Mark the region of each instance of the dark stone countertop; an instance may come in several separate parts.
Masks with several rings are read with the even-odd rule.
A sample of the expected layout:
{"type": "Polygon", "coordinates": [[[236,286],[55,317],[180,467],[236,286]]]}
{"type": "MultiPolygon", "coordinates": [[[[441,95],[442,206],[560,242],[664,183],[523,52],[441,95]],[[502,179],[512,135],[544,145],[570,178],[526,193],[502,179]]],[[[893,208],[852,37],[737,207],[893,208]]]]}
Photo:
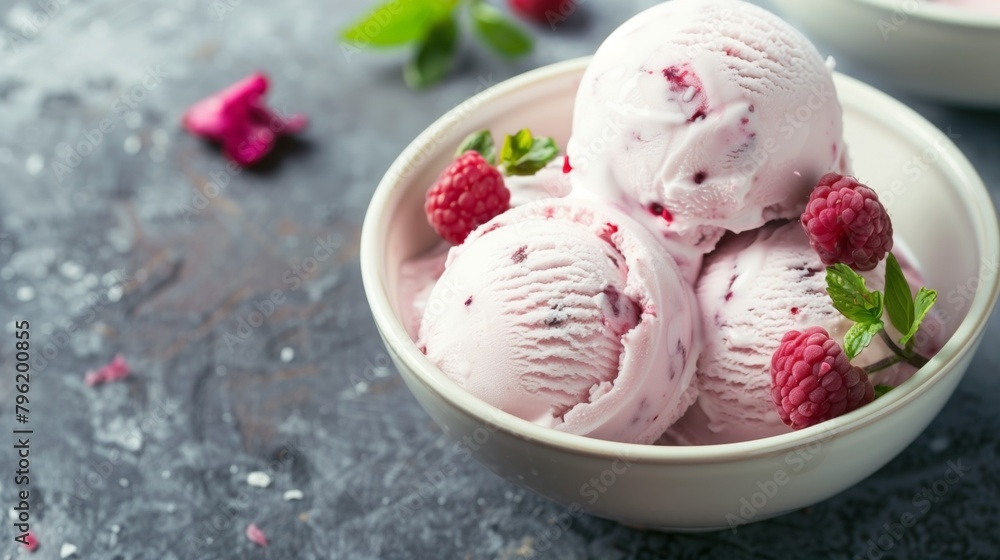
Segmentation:
{"type": "MultiPolygon", "coordinates": [[[[38,354],[30,394],[32,527],[43,545],[33,558],[56,558],[63,543],[77,545],[79,558],[416,558],[579,559],[856,557],[906,512],[920,513],[917,524],[892,541],[889,557],[976,558],[1000,555],[997,413],[1000,318],[993,314],[986,340],[953,398],[926,432],[890,464],[854,488],[807,510],[732,531],[686,535],[638,531],[596,518],[580,517],[545,551],[535,549],[563,509],[490,474],[474,462],[463,463],[415,515],[399,516],[397,507],[451,451],[447,440],[410,395],[387,358],[366,305],[358,264],[358,241],[364,211],[379,178],[406,144],[438,116],[475,93],[481,76],[496,82],[542,64],[591,53],[614,26],[654,1],[582,2],[578,19],[555,32],[537,27],[539,49],[528,60],[508,65],[467,44],[456,75],[434,90],[412,94],[398,77],[402,54],[342,54],[334,33],[370,2],[252,1],[0,0],[0,321],[6,342],[12,339],[13,319],[27,318],[38,354]],[[272,74],[272,106],[310,115],[310,128],[255,170],[230,175],[219,150],[180,131],[179,118],[185,106],[259,68],[272,74]],[[89,389],[82,375],[120,353],[130,360],[135,372],[125,381],[89,389]],[[922,514],[913,500],[958,460],[969,470],[922,514]],[[213,179],[222,187],[198,213],[184,212],[213,179]],[[267,533],[271,547],[260,549],[243,536],[250,521],[267,533]],[[273,482],[266,490],[247,486],[247,473],[271,470],[273,482]],[[95,145],[76,162],[64,150],[90,141],[95,145]],[[290,488],[304,492],[301,502],[282,499],[290,488]],[[274,289],[284,297],[272,310],[266,302],[274,289]],[[258,308],[270,316],[251,329],[258,308]],[[307,261],[320,245],[326,258],[307,261]],[[93,133],[108,118],[110,132],[93,133]]],[[[989,184],[995,202],[1000,193],[1000,113],[952,109],[902,97],[937,125],[961,133],[957,141],[989,184]]],[[[13,424],[12,346],[0,343],[0,412],[5,428],[13,424]]],[[[25,557],[4,522],[0,558],[25,557]]],[[[15,504],[12,475],[0,476],[3,511],[15,504]]],[[[0,453],[0,472],[11,473],[15,464],[11,438],[0,453]]]]}

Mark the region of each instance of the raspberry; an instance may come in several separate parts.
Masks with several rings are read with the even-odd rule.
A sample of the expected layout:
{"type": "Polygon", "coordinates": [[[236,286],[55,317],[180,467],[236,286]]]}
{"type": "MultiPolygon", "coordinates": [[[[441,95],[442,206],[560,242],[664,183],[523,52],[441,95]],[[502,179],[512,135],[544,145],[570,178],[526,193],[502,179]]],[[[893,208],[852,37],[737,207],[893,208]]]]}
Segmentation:
{"type": "Polygon", "coordinates": [[[549,16],[553,16],[557,20],[561,21],[565,19],[560,10],[563,0],[509,0],[509,4],[514,11],[527,18],[531,19],[544,23],[548,22],[549,16]]]}
{"type": "Polygon", "coordinates": [[[785,334],[778,349],[772,356],[771,367],[772,384],[771,397],[777,408],[782,421],[796,430],[808,427],[852,411],[874,400],[874,388],[865,371],[860,367],[852,366],[839,344],[831,338],[826,330],[821,327],[811,327],[803,332],[791,331],[785,334]]]}
{"type": "Polygon", "coordinates": [[[472,230],[509,209],[510,192],[505,186],[501,173],[487,162],[477,151],[467,151],[456,159],[438,178],[426,194],[425,209],[428,221],[441,237],[455,245],[461,244],[472,230]]]}
{"type": "Polygon", "coordinates": [[[823,263],[828,266],[840,262],[858,271],[873,270],[893,247],[893,230],[888,214],[873,190],[851,177],[831,173],[822,177],[810,196],[805,212],[801,215],[801,221],[813,248],[819,255],[823,263]]]}

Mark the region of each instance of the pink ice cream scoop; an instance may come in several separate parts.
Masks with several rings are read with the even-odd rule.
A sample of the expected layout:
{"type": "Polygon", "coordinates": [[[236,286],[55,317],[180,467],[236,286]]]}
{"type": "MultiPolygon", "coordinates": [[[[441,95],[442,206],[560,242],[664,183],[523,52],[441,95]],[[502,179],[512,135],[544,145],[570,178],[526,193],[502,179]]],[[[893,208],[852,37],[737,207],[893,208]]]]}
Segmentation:
{"type": "Polygon", "coordinates": [[[692,288],[682,279],[675,262],[640,225],[617,211],[586,202],[554,199],[512,209],[480,227],[449,253],[443,274],[426,300],[418,341],[430,360],[468,392],[509,413],[541,425],[576,434],[614,441],[651,443],[690,406],[696,396],[692,383],[696,360],[701,348],[699,318],[692,288]]]}
{"type": "MultiPolygon", "coordinates": [[[[698,361],[699,400],[694,410],[675,427],[684,443],[724,443],[762,438],[792,431],[780,420],[771,396],[770,363],[783,335],[790,330],[802,331],[813,326],[824,327],[840,345],[852,323],[834,308],[826,291],[826,268],[811,248],[800,222],[794,221],[779,226],[773,225],[726,239],[706,260],[696,290],[705,329],[705,347],[698,361]]],[[[916,370],[907,364],[899,364],[871,375],[872,383],[895,386],[910,377],[916,370]]],[[[893,355],[879,337],[851,363],[863,367],[893,355]]],[[[918,336],[918,349],[928,356],[938,349],[938,323],[929,320],[921,329],[927,332],[918,336]]],[[[884,289],[885,265],[883,260],[874,270],[862,274],[870,290],[884,289]]],[[[900,258],[910,285],[922,283],[915,269],[900,258]]],[[[896,341],[901,336],[886,320],[888,331],[896,341]]]]}
{"type": "Polygon", "coordinates": [[[659,4],[635,16],[613,32],[598,50],[585,73],[576,98],[572,137],[567,148],[574,186],[607,198],[661,236],[683,269],[696,275],[701,256],[712,250],[725,231],[741,232],[756,228],[773,219],[798,217],[819,177],[830,171],[848,172],[842,132],[842,112],[832,80],[832,70],[809,41],[787,23],[759,7],[737,0],[675,0],[659,4]]]}
{"type": "MultiPolygon", "coordinates": [[[[400,302],[401,318],[408,334],[414,339],[418,337],[419,325],[431,291],[443,272],[447,253],[451,245],[442,241],[424,253],[405,261],[400,268],[398,301],[400,302]]],[[[564,197],[570,193],[571,187],[563,161],[560,157],[533,175],[505,177],[505,184],[510,192],[510,206],[515,207],[539,203],[544,204],[547,199],[564,197]]]]}

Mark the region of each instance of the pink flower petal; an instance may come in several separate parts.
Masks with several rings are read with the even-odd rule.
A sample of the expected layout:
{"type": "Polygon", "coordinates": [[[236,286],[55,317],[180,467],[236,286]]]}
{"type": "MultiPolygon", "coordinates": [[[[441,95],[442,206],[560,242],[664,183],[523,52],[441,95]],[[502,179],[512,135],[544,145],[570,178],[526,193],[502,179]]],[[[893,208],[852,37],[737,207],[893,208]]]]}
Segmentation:
{"type": "Polygon", "coordinates": [[[116,381],[123,379],[130,374],[130,367],[121,354],[115,356],[111,362],[95,371],[92,370],[87,372],[84,379],[85,384],[89,386],[116,381]]]}
{"type": "Polygon", "coordinates": [[[250,523],[246,529],[246,537],[252,542],[262,547],[267,547],[268,543],[265,534],[254,523],[250,523]]]}
{"type": "Polygon", "coordinates": [[[29,531],[25,538],[24,548],[29,552],[34,552],[38,548],[39,542],[33,533],[29,531]]]}
{"type": "Polygon", "coordinates": [[[263,98],[269,86],[267,76],[258,72],[195,104],[186,111],[183,117],[183,125],[191,133],[221,143],[225,155],[237,163],[245,166],[257,162],[272,149],[279,134],[291,134],[301,130],[307,125],[307,117],[298,114],[285,117],[274,113],[264,105],[263,98]]]}

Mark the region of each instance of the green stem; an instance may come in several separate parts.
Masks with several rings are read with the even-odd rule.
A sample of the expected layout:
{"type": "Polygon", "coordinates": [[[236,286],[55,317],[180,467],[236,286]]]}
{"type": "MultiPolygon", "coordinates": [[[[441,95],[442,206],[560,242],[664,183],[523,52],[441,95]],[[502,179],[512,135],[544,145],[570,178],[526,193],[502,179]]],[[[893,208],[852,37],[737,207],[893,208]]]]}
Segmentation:
{"type": "Polygon", "coordinates": [[[903,361],[905,359],[897,355],[892,355],[870,365],[864,368],[865,372],[869,374],[873,374],[903,361]]]}
{"type": "Polygon", "coordinates": [[[883,328],[879,334],[885,343],[895,354],[908,363],[919,369],[928,363],[929,360],[925,357],[915,352],[908,352],[900,348],[891,338],[883,328]]]}

